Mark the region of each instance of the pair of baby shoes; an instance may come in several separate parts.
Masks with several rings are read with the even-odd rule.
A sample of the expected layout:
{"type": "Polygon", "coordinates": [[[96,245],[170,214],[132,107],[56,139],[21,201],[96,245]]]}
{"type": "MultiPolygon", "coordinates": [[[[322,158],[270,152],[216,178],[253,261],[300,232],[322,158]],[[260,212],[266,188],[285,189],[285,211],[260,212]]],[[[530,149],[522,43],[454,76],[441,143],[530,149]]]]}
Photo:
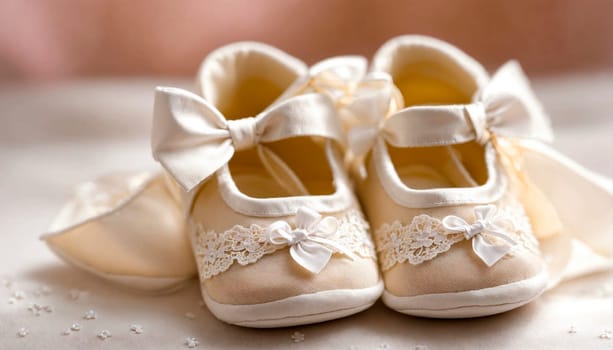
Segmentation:
{"type": "MultiPolygon", "coordinates": [[[[138,174],[112,177],[82,185],[75,199],[65,207],[45,241],[64,259],[108,279],[145,290],[164,291],[176,288],[198,270],[203,298],[213,315],[226,322],[249,327],[291,326],[334,319],[363,311],[381,298],[388,307],[410,315],[446,318],[473,317],[500,313],[531,302],[559,279],[570,252],[566,221],[577,212],[542,173],[551,170],[567,181],[574,181],[593,201],[608,202],[612,193],[599,182],[586,179],[585,171],[542,144],[552,138],[549,123],[516,62],[506,64],[491,77],[477,62],[458,49],[436,39],[420,36],[403,36],[391,40],[378,50],[368,70],[366,59],[355,56],[333,57],[308,68],[303,62],[270,46],[248,42],[229,45],[212,52],[200,67],[194,92],[168,87],[156,88],[152,140],[153,154],[166,171],[158,175],[138,174]]],[[[604,220],[591,224],[607,226],[604,220]]]]}

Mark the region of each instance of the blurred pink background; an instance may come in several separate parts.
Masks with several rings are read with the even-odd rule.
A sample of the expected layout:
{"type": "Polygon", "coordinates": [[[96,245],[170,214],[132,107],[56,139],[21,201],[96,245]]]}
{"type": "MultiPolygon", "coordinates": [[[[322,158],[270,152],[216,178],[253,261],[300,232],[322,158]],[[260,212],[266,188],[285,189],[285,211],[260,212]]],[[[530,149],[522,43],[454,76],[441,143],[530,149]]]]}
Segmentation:
{"type": "Polygon", "coordinates": [[[510,58],[518,58],[529,74],[548,74],[562,72],[589,71],[613,68],[613,0],[528,0],[506,1],[473,0],[387,1],[345,0],[310,1],[282,0],[237,1],[166,0],[3,0],[0,4],[0,80],[56,80],[82,76],[119,75],[193,75],[203,57],[211,50],[226,43],[241,40],[258,40],[277,46],[311,63],[328,56],[339,54],[361,54],[369,56],[386,40],[399,34],[414,33],[432,35],[457,45],[492,69],[510,58]]]}

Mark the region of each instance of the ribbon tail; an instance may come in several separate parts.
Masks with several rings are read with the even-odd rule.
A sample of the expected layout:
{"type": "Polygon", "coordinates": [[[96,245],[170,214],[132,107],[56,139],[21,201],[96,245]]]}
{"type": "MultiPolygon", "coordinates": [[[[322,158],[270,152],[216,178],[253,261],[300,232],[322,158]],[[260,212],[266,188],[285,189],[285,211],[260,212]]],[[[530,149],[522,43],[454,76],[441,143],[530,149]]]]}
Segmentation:
{"type": "Polygon", "coordinates": [[[319,237],[310,237],[310,240],[322,244],[332,247],[335,250],[345,255],[351,259],[352,260],[354,260],[358,258],[354,253],[340,243],[325,238],[319,237]]]}
{"type": "Polygon", "coordinates": [[[502,245],[496,244],[491,244],[484,239],[481,234],[479,234],[473,238],[472,243],[473,250],[478,257],[489,267],[493,266],[497,262],[503,257],[511,250],[511,246],[506,244],[502,245]]]}
{"type": "Polygon", "coordinates": [[[613,226],[610,208],[613,202],[613,187],[610,180],[595,174],[551,148],[541,143],[533,142],[521,142],[520,146],[523,150],[525,169],[535,183],[545,194],[556,208],[565,227],[572,230],[573,237],[581,240],[601,255],[613,258],[613,226]]]}
{"type": "Polygon", "coordinates": [[[290,247],[290,254],[294,260],[294,261],[307,270],[314,274],[318,274],[326,266],[332,255],[332,251],[319,243],[307,241],[303,241],[290,247]]]}
{"type": "Polygon", "coordinates": [[[557,212],[562,223],[562,236],[554,242],[541,239],[541,247],[548,260],[557,262],[556,266],[550,266],[550,270],[559,275],[557,280],[570,278],[602,270],[613,266],[613,214],[610,209],[613,202],[613,187],[610,180],[588,170],[545,144],[535,141],[523,140],[517,143],[523,155],[524,167],[526,172],[551,203],[557,212]]]}
{"type": "Polygon", "coordinates": [[[542,187],[536,185],[533,181],[533,176],[525,171],[524,166],[525,158],[515,142],[504,138],[492,137],[495,147],[510,178],[514,192],[524,208],[527,215],[530,219],[532,230],[535,236],[540,239],[546,239],[558,235],[561,231],[563,225],[559,217],[558,212],[555,207],[542,190],[542,187]]]}

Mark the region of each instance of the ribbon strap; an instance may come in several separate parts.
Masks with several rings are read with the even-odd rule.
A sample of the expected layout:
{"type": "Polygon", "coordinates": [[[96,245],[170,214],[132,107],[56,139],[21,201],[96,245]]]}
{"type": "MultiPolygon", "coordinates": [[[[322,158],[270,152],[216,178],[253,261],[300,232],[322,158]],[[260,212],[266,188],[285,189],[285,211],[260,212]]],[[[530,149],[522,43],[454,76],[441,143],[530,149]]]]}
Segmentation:
{"type": "Polygon", "coordinates": [[[263,147],[263,143],[267,143],[298,136],[318,136],[342,142],[342,132],[333,103],[323,94],[308,94],[291,98],[274,104],[256,116],[237,120],[227,120],[214,106],[198,95],[179,88],[157,87],[155,98],[152,143],[153,155],[186,191],[190,191],[228,162],[235,152],[256,147],[263,147]]]}
{"type": "Polygon", "coordinates": [[[489,141],[491,134],[510,137],[536,139],[543,141],[551,141],[552,135],[549,119],[543,111],[530,87],[520,66],[512,60],[499,69],[490,81],[474,98],[474,102],[469,104],[424,106],[414,106],[403,109],[388,116],[384,113],[380,113],[374,118],[369,119],[368,125],[359,127],[349,132],[349,143],[351,151],[359,156],[367,153],[374,144],[375,137],[382,137],[387,143],[397,147],[427,147],[463,143],[473,140],[483,143],[489,141]]]}

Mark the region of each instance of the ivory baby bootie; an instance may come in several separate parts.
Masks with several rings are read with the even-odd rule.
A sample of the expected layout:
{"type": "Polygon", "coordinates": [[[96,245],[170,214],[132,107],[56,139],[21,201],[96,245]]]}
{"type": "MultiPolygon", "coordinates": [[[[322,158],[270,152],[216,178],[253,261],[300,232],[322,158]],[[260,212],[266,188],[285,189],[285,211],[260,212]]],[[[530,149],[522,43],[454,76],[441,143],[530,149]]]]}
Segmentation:
{"type": "Polygon", "coordinates": [[[338,149],[344,138],[332,98],[323,93],[297,94],[295,81],[303,81],[309,72],[303,63],[276,49],[262,44],[245,42],[229,45],[212,52],[201,65],[197,85],[198,94],[175,88],[160,88],[156,90],[152,144],[154,156],[184,189],[188,193],[187,210],[188,231],[199,270],[203,298],[213,314],[225,322],[248,327],[272,327],[297,325],[339,318],[364,310],[378,299],[383,287],[379,277],[373,244],[358,204],[353,194],[338,149]]]}
{"type": "Polygon", "coordinates": [[[503,137],[550,138],[547,120],[536,103],[517,65],[513,63],[504,66],[491,80],[479,64],[458,49],[435,39],[418,36],[405,36],[391,40],[378,51],[372,64],[372,70],[380,74],[389,73],[389,84],[394,84],[376,98],[369,116],[353,127],[349,133],[349,149],[357,182],[358,193],[372,228],[385,285],[383,300],[390,308],[411,315],[447,318],[483,316],[503,312],[528,303],[544,291],[548,281],[547,270],[529,219],[505,169],[498,142],[503,137]]]}

